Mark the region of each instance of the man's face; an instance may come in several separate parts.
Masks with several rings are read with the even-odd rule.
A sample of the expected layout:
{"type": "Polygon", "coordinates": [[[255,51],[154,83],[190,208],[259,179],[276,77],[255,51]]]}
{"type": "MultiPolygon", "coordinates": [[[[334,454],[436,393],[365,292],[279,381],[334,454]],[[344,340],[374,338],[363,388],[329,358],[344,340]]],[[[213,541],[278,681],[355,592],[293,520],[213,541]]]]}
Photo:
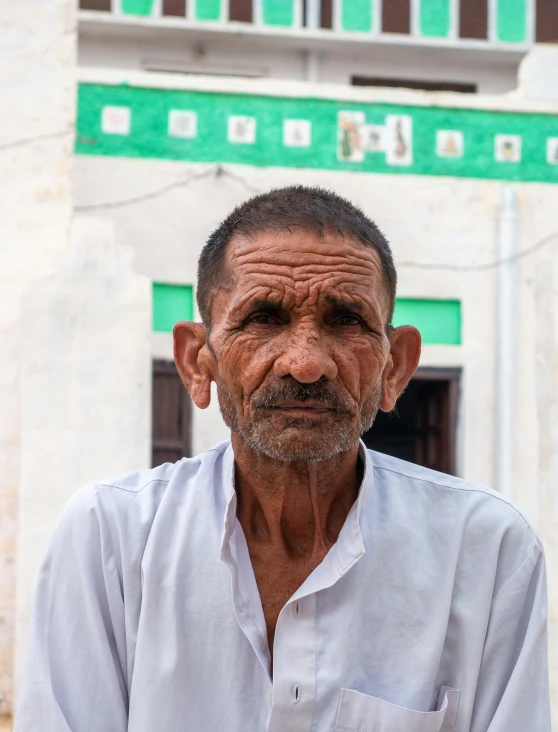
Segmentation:
{"type": "Polygon", "coordinates": [[[391,350],[386,330],[389,305],[380,261],[376,252],[356,241],[329,234],[322,238],[310,230],[295,229],[293,233],[270,231],[259,233],[249,238],[237,236],[229,244],[226,256],[227,280],[224,287],[216,290],[211,304],[212,325],[209,337],[221,410],[226,423],[252,449],[282,461],[322,461],[354,448],[361,433],[372,425],[381,401],[383,373],[391,350]]]}

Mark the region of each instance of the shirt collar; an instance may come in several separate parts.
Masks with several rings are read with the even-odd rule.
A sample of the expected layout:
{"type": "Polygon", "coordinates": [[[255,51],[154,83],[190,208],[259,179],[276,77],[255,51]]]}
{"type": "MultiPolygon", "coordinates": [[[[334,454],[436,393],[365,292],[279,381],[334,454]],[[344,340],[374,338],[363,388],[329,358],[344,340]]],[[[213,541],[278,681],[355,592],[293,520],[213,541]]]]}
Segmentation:
{"type": "MultiPolygon", "coordinates": [[[[359,444],[359,454],[364,466],[364,473],[357,499],[350,510],[336,542],[322,562],[293,596],[293,600],[333,585],[339,579],[362,557],[366,550],[362,534],[361,520],[364,507],[371,492],[373,477],[373,467],[372,456],[361,440],[359,444]]],[[[234,486],[235,476],[234,453],[230,442],[223,455],[222,487],[226,503],[221,549],[221,558],[229,554],[230,544],[236,521],[237,496],[234,486]]]]}

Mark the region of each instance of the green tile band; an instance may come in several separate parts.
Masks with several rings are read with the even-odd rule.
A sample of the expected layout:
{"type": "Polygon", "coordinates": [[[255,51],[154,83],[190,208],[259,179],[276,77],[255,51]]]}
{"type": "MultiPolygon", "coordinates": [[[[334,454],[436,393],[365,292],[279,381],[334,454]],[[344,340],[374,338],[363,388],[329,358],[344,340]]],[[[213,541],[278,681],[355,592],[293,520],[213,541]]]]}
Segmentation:
{"type": "Polygon", "coordinates": [[[455,300],[417,299],[397,298],[393,321],[393,326],[412,325],[420,329],[424,345],[460,345],[462,341],[461,336],[461,301],[455,300]]]}
{"type": "MultiPolygon", "coordinates": [[[[353,31],[368,32],[372,31],[372,0],[343,0],[342,7],[342,15],[341,20],[343,31],[353,31]]],[[[382,0],[373,0],[379,2],[382,0]]]]}
{"type": "Polygon", "coordinates": [[[553,165],[547,161],[547,139],[558,137],[558,115],[399,105],[382,103],[361,103],[312,98],[288,98],[108,85],[81,83],[79,87],[76,152],[80,154],[189,161],[203,163],[235,163],[260,166],[338,170],[378,173],[428,175],[518,181],[558,182],[558,148],[553,149],[553,165]],[[368,152],[355,162],[338,157],[338,114],[343,111],[361,113],[367,124],[384,125],[391,115],[404,115],[412,119],[412,156],[406,165],[390,165],[385,153],[368,152]],[[128,107],[131,112],[130,134],[105,134],[101,129],[102,109],[108,105],[128,107]],[[197,135],[189,139],[168,135],[169,110],[191,110],[197,115],[197,135]],[[228,140],[228,118],[232,115],[253,117],[256,121],[255,143],[237,144],[228,140]],[[311,146],[285,147],[283,140],[283,122],[289,120],[308,120],[311,124],[311,146]],[[521,136],[521,162],[498,162],[495,158],[495,135],[521,136]],[[437,130],[459,131],[463,137],[463,155],[440,157],[437,153],[437,130]]]}
{"type": "Polygon", "coordinates": [[[194,318],[194,308],[193,287],[190,285],[178,285],[158,283],[153,283],[152,288],[153,316],[152,331],[171,333],[175,323],[181,320],[187,320],[192,321],[194,318]]]}
{"type": "Polygon", "coordinates": [[[450,32],[450,23],[451,19],[450,12],[450,0],[420,0],[420,31],[421,35],[429,37],[448,37],[450,32]]]}

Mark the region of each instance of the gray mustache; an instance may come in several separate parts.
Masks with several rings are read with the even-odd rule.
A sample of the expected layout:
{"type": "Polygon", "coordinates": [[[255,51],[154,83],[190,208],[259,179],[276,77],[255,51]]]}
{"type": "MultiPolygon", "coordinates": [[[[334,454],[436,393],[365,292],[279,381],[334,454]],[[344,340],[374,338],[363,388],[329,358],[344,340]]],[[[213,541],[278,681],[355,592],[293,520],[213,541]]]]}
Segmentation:
{"type": "Polygon", "coordinates": [[[351,404],[330,382],[323,380],[308,384],[301,383],[293,379],[289,379],[276,384],[272,384],[262,387],[254,398],[253,403],[255,407],[267,409],[275,407],[280,403],[284,401],[294,400],[303,402],[311,400],[319,403],[340,414],[352,414],[351,404]]]}

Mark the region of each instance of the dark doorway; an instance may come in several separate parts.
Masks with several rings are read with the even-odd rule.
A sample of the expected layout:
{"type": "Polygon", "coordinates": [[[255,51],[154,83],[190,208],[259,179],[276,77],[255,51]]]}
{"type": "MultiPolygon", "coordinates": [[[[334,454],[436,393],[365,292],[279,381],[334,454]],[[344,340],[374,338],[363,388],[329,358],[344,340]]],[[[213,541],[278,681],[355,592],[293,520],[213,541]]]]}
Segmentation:
{"type": "Polygon", "coordinates": [[[156,466],[166,462],[175,462],[180,459],[191,454],[191,401],[188,393],[182,384],[173,361],[159,360],[153,360],[152,400],[152,465],[156,466]]]}
{"type": "Polygon", "coordinates": [[[460,369],[437,369],[423,368],[418,370],[404,393],[399,399],[395,412],[388,414],[379,412],[373,427],[362,436],[367,447],[444,473],[455,474],[456,466],[456,428],[460,375],[460,369]]]}

